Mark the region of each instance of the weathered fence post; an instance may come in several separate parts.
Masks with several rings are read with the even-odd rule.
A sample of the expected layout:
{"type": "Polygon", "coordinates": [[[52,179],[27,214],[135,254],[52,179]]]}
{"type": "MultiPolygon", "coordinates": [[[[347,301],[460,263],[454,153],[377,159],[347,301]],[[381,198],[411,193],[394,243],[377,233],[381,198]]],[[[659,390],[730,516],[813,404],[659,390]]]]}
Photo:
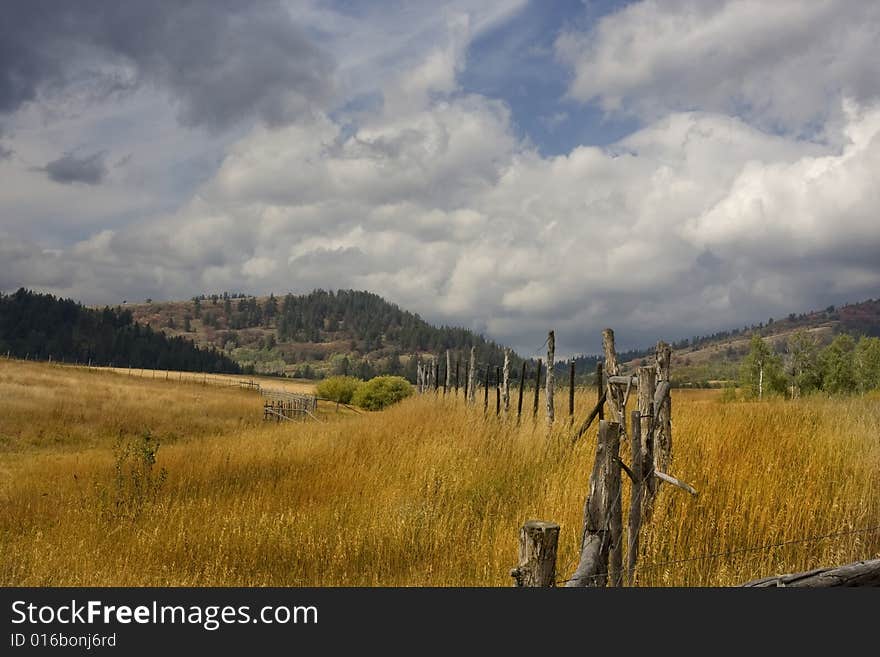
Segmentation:
{"type": "Polygon", "coordinates": [[[439,387],[440,373],[440,362],[439,357],[434,360],[434,372],[432,384],[432,388],[435,393],[439,387]]]}
{"type": "MultiPolygon", "coordinates": [[[[624,392],[616,385],[609,383],[608,388],[607,400],[611,414],[612,420],[620,423],[622,431],[626,434],[626,427],[624,403],[624,392]]],[[[615,350],[614,333],[612,329],[608,328],[603,331],[603,346],[605,359],[604,370],[608,378],[619,375],[619,367],[615,350]]]]}
{"type": "Polygon", "coordinates": [[[467,362],[465,364],[465,372],[463,382],[464,380],[463,387],[463,395],[466,402],[468,401],[468,382],[470,377],[469,370],[469,366],[467,362]]]}
{"type": "Polygon", "coordinates": [[[639,547],[639,535],[642,518],[642,502],[644,495],[644,479],[643,474],[644,468],[641,442],[641,424],[638,410],[633,410],[632,415],[631,448],[631,473],[632,481],[628,527],[627,565],[628,583],[631,587],[635,585],[635,568],[637,560],[639,547]]]}
{"type": "Polygon", "coordinates": [[[451,356],[450,351],[448,348],[446,351],[446,368],[443,391],[444,395],[446,395],[451,386],[451,356]]]}
{"type": "Polygon", "coordinates": [[[547,419],[548,425],[552,425],[555,418],[554,393],[555,381],[555,333],[551,330],[548,335],[547,369],[546,380],[546,399],[547,419]]]}
{"type": "Polygon", "coordinates": [[[470,350],[469,366],[467,374],[467,381],[466,394],[469,402],[473,404],[476,398],[476,388],[475,384],[476,376],[476,347],[472,346],[470,350]]]}
{"type": "MultiPolygon", "coordinates": [[[[656,409],[658,416],[655,439],[655,468],[665,473],[669,471],[672,457],[671,408],[671,397],[667,392],[656,409]]],[[[671,385],[670,369],[671,359],[671,348],[667,343],[659,341],[656,348],[656,355],[657,381],[658,385],[666,383],[666,387],[671,385]]]]}
{"type": "Polygon", "coordinates": [[[521,416],[523,399],[524,387],[527,371],[527,364],[525,359],[522,364],[520,381],[519,386],[519,392],[517,408],[517,421],[519,421],[521,416]]]}
{"type": "Polygon", "coordinates": [[[500,415],[501,405],[501,368],[496,366],[496,379],[495,383],[496,397],[496,417],[500,415]]]}
{"type": "Polygon", "coordinates": [[[593,466],[589,481],[589,488],[585,503],[580,559],[577,569],[565,585],[572,587],[605,586],[609,569],[609,559],[614,539],[614,531],[612,515],[614,507],[620,508],[620,471],[618,455],[620,439],[620,427],[618,423],[601,421],[593,466]]]}
{"type": "Polygon", "coordinates": [[[489,386],[489,381],[490,367],[488,364],[485,371],[484,392],[484,412],[487,412],[488,408],[489,386]]]}
{"type": "Polygon", "coordinates": [[[510,380],[510,348],[505,348],[504,353],[504,357],[502,378],[501,399],[505,418],[509,413],[510,398],[509,384],[510,380]]]}
{"type": "Polygon", "coordinates": [[[635,569],[639,547],[639,535],[643,519],[650,516],[652,493],[655,484],[653,475],[654,465],[654,414],[655,372],[653,367],[645,366],[638,369],[638,409],[632,412],[631,450],[632,454],[631,470],[632,488],[629,518],[628,562],[627,567],[629,583],[634,586],[635,578],[635,569]]]}
{"type": "Polygon", "coordinates": [[[821,568],[805,572],[767,577],[745,583],[739,586],[746,587],[792,587],[815,588],[840,587],[880,587],[880,559],[855,562],[840,566],[821,568]]]}
{"type": "Polygon", "coordinates": [[[539,402],[539,396],[542,364],[542,360],[538,359],[537,367],[536,371],[535,380],[534,401],[533,406],[533,419],[537,417],[538,408],[539,402]]]}
{"type": "Polygon", "coordinates": [[[570,365],[569,390],[569,422],[573,423],[574,410],[575,372],[575,362],[573,358],[570,365]]]}
{"type": "Polygon", "coordinates": [[[558,538],[560,528],[558,524],[542,521],[530,520],[521,528],[519,538],[519,565],[511,571],[516,587],[555,587],[558,538]]]}

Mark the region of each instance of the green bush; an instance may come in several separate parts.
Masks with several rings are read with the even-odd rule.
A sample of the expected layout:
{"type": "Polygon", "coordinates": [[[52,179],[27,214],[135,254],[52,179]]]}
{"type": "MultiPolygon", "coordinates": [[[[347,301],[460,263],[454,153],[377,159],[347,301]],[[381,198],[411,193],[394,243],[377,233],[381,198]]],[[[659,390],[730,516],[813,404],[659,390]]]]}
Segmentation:
{"type": "Polygon", "coordinates": [[[411,395],[413,391],[412,387],[408,381],[402,377],[396,376],[378,376],[360,384],[355,392],[352,400],[355,405],[368,410],[379,410],[399,401],[411,395]]]}
{"type": "Polygon", "coordinates": [[[340,403],[349,404],[358,387],[362,383],[359,379],[349,376],[332,376],[322,381],[317,387],[317,393],[319,397],[340,403]]]}

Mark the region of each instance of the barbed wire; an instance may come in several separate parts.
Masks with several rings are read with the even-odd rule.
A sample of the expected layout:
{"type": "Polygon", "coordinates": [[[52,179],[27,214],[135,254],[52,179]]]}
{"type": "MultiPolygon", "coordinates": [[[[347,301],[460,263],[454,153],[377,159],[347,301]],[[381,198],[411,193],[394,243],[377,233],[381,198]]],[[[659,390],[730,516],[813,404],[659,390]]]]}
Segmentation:
{"type": "MultiPolygon", "coordinates": [[[[721,557],[728,557],[769,550],[781,547],[846,536],[876,532],[880,532],[880,526],[842,531],[821,535],[816,535],[797,539],[793,539],[765,545],[739,549],[723,552],[712,553],[636,566],[633,572],[641,572],[671,565],[679,565],[685,563],[689,563],[721,557]]],[[[581,580],[588,579],[592,580],[609,577],[612,573],[604,572],[577,578],[581,580]]],[[[555,581],[557,585],[567,583],[576,579],[574,578],[555,581]]]]}

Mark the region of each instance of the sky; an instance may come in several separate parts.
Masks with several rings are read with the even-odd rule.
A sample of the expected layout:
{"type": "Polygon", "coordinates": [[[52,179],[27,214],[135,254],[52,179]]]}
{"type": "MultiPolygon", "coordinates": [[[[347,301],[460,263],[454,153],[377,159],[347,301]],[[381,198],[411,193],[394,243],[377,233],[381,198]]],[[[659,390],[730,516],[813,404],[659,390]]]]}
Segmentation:
{"type": "Polygon", "coordinates": [[[880,294],[880,2],[838,0],[446,1],[195,0],[188,2],[6,0],[0,30],[0,291],[28,287],[96,304],[187,298],[203,292],[304,293],[316,288],[369,289],[433,322],[466,326],[530,355],[554,328],[561,355],[600,350],[602,328],[613,327],[623,349],[730,328],[880,294]]]}

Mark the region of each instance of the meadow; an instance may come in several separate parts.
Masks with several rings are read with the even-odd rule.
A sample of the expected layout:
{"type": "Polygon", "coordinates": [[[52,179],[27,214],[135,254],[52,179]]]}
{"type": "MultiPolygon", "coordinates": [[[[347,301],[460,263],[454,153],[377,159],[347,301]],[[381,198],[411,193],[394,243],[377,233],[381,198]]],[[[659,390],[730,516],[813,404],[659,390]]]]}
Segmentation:
{"type": "MultiPolygon", "coordinates": [[[[321,408],[322,423],[263,423],[261,397],[253,391],[188,382],[32,362],[0,361],[0,584],[8,586],[83,585],[404,586],[511,586],[510,569],[516,564],[518,528],[529,518],[560,523],[559,579],[571,575],[576,561],[584,499],[595,446],[595,429],[572,446],[563,395],[558,399],[557,422],[551,432],[542,418],[500,419],[449,395],[414,396],[382,412],[357,415],[321,408]]],[[[880,556],[880,531],[854,531],[880,527],[880,396],[838,398],[817,396],[795,400],[724,401],[717,391],[673,391],[673,474],[699,490],[697,498],[664,485],[641,547],[639,585],[727,586],[758,577],[880,556]]],[[[577,391],[577,415],[583,417],[595,402],[595,389],[577,391]]]]}

